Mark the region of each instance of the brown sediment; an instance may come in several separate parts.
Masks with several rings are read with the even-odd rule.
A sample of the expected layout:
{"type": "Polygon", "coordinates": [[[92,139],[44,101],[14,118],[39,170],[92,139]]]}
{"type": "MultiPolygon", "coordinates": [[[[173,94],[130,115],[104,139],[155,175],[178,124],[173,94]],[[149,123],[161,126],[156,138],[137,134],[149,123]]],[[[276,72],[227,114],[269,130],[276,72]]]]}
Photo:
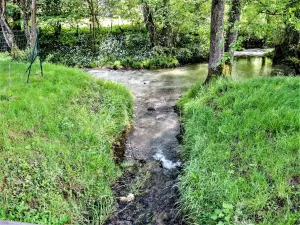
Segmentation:
{"type": "Polygon", "coordinates": [[[120,164],[124,161],[125,154],[126,148],[126,139],[129,132],[131,131],[132,127],[130,126],[121,133],[119,137],[118,137],[113,145],[113,154],[115,163],[120,164]]]}

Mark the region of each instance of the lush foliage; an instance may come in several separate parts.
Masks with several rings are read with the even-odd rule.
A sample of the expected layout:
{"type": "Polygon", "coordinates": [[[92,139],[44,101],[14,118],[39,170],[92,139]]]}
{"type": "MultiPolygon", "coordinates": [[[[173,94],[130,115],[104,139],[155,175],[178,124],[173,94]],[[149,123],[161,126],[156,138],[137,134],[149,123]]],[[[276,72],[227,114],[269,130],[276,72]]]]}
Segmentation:
{"type": "MultiPolygon", "coordinates": [[[[0,178],[0,219],[29,222],[39,224],[87,224],[91,223],[98,224],[110,214],[113,207],[113,197],[109,185],[120,175],[120,171],[113,161],[112,152],[112,145],[123,131],[129,126],[132,114],[132,101],[131,96],[125,87],[109,82],[94,79],[80,70],[45,64],[45,71],[44,78],[34,72],[28,85],[23,75],[26,68],[24,63],[11,62],[9,57],[1,58],[0,65],[0,178]]],[[[33,72],[38,70],[38,65],[35,65],[33,72]]]]}
{"type": "MultiPolygon", "coordinates": [[[[70,66],[88,67],[107,66],[114,68],[124,67],[143,68],[171,67],[186,63],[200,62],[208,59],[210,16],[211,1],[195,0],[150,0],[108,1],[86,0],[40,0],[38,4],[38,25],[43,34],[42,47],[45,56],[51,62],[60,63],[70,66]],[[150,21],[153,29],[148,29],[150,21]],[[148,14],[143,11],[146,6],[148,14]]],[[[279,63],[286,62],[291,64],[295,67],[296,71],[300,70],[299,61],[300,3],[293,0],[255,0],[251,1],[241,0],[242,7],[241,20],[238,24],[239,34],[238,42],[233,45],[235,49],[262,47],[280,47],[282,51],[276,52],[274,61],[279,63]],[[276,56],[281,54],[281,58],[276,56]]],[[[29,27],[30,1],[15,1],[7,0],[7,19],[12,29],[25,30],[25,23],[29,27]]],[[[229,10],[231,1],[226,3],[229,10]]],[[[227,20],[225,28],[230,25],[227,20]]]]}
{"type": "Polygon", "coordinates": [[[300,177],[299,153],[300,131],[299,109],[300,105],[300,78],[263,78],[237,82],[218,81],[207,87],[199,85],[190,90],[186,96],[179,103],[184,110],[184,115],[183,119],[185,131],[183,155],[186,167],[180,180],[181,200],[182,206],[193,224],[296,224],[299,219],[300,191],[299,187],[300,177]]]}
{"type": "Polygon", "coordinates": [[[117,69],[121,66],[127,68],[134,68],[138,69],[145,68],[150,68],[173,67],[184,63],[199,62],[207,59],[208,55],[208,39],[201,36],[201,34],[182,34],[181,38],[182,42],[176,46],[170,48],[159,46],[152,48],[149,41],[148,36],[143,27],[131,26],[126,25],[121,27],[114,27],[112,31],[106,27],[98,30],[96,38],[93,38],[88,29],[79,29],[77,36],[76,29],[63,29],[60,35],[56,37],[55,32],[45,28],[41,30],[41,44],[43,51],[44,57],[47,61],[55,63],[61,63],[70,66],[86,67],[107,66],[112,67],[117,69]]]}
{"type": "Polygon", "coordinates": [[[251,46],[251,40],[255,47],[254,41],[260,42],[260,46],[274,46],[283,42],[286,35],[285,28],[290,25],[294,27],[299,31],[300,29],[300,25],[299,10],[300,4],[298,1],[286,0],[275,1],[273,0],[255,0],[247,2],[244,6],[244,9],[242,14],[241,25],[241,38],[251,46]]]}

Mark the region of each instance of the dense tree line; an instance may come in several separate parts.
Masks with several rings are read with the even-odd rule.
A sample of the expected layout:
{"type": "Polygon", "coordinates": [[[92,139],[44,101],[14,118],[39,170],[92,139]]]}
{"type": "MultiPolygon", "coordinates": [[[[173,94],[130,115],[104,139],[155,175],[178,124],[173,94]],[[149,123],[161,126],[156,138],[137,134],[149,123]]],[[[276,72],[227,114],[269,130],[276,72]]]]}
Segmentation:
{"type": "MultiPolygon", "coordinates": [[[[96,39],[103,28],[108,26],[104,23],[107,18],[123,21],[142,30],[144,26],[147,33],[149,44],[152,49],[162,48],[167,55],[195,55],[195,47],[191,44],[197,40],[207,46],[210,39],[209,78],[219,74],[230,76],[234,50],[246,47],[275,47],[274,63],[280,63],[284,62],[293,66],[299,74],[299,20],[300,2],[295,0],[232,0],[228,1],[218,0],[207,1],[201,0],[176,1],[172,0],[130,0],[126,1],[96,0],[38,0],[37,5],[37,14],[40,27],[52,29],[56,38],[59,39],[62,31],[65,27],[77,28],[77,34],[80,29],[85,26],[89,29],[92,37],[96,39]]],[[[10,49],[14,46],[13,30],[23,30],[30,44],[30,30],[34,25],[32,19],[32,2],[28,0],[1,0],[0,17],[1,28],[10,49]]],[[[198,61],[199,57],[190,56],[185,59],[179,59],[179,63],[198,61]]],[[[205,60],[205,50],[199,50],[205,60]]],[[[124,28],[119,26],[120,33],[124,32],[124,28]]],[[[113,29],[113,23],[111,23],[111,32],[113,29]]]]}

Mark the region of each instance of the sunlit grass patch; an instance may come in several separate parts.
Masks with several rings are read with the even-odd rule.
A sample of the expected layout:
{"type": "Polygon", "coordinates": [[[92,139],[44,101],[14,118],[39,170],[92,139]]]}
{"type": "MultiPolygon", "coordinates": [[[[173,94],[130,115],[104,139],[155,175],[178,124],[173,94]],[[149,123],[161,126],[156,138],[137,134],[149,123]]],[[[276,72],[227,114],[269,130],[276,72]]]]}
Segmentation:
{"type": "Polygon", "coordinates": [[[30,81],[27,85],[24,74],[27,65],[2,57],[0,63],[0,219],[20,221],[42,224],[84,224],[102,222],[111,212],[113,205],[113,197],[109,186],[120,174],[120,170],[113,161],[112,148],[113,143],[129,125],[132,117],[132,97],[126,88],[117,84],[94,79],[81,70],[48,64],[44,64],[44,78],[38,74],[38,64],[34,66],[30,81]]]}
{"type": "Polygon", "coordinates": [[[197,86],[189,91],[179,104],[185,110],[183,119],[185,128],[184,145],[182,155],[186,162],[186,167],[180,181],[181,199],[182,206],[192,223],[199,224],[296,224],[300,215],[300,150],[300,78],[267,78],[255,79],[239,82],[218,81],[208,87],[197,86]]]}

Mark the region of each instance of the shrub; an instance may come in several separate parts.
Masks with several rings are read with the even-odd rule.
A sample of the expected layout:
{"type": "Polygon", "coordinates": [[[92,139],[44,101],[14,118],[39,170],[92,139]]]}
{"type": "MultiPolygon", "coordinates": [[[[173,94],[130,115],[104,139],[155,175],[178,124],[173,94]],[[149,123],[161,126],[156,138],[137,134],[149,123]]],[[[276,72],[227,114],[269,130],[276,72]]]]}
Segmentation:
{"type": "Polygon", "coordinates": [[[80,29],[77,35],[75,28],[67,29],[62,29],[61,34],[57,37],[53,30],[42,30],[40,39],[42,47],[43,56],[48,62],[58,63],[70,66],[85,67],[93,67],[97,65],[106,66],[113,66],[115,61],[120,61],[122,66],[127,67],[142,68],[148,68],[171,67],[179,65],[179,63],[196,62],[206,60],[208,56],[207,38],[203,37],[202,35],[180,34],[180,43],[176,43],[175,47],[167,47],[157,46],[151,49],[148,36],[144,29],[132,26],[117,27],[112,29],[104,28],[96,31],[96,37],[92,37],[88,30],[84,28],[80,29]]]}
{"type": "Polygon", "coordinates": [[[136,69],[140,69],[143,68],[143,64],[140,62],[133,62],[132,64],[132,68],[136,69]]]}
{"type": "Polygon", "coordinates": [[[120,69],[121,65],[121,62],[119,61],[115,61],[113,64],[113,69],[117,69],[116,70],[120,69]]]}

